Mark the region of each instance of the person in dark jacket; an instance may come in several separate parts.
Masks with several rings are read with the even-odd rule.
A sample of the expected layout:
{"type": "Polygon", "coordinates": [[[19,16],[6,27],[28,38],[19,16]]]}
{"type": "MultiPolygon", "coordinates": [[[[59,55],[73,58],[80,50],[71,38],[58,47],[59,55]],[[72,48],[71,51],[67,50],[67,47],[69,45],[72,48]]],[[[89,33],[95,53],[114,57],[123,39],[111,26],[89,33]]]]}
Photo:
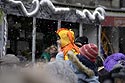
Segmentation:
{"type": "Polygon", "coordinates": [[[86,44],[81,47],[80,50],[80,55],[78,55],[76,56],[80,59],[78,60],[82,62],[82,64],[83,64],[94,71],[95,75],[98,76],[98,70],[97,72],[98,69],[96,63],[95,65],[96,58],[98,55],[98,49],[96,45],[92,43],[88,44],[86,44]]]}
{"type": "Polygon", "coordinates": [[[79,47],[79,48],[86,44],[88,44],[88,38],[85,36],[79,36],[81,37],[77,37],[75,40],[75,45],[79,47]]]}
{"type": "Polygon", "coordinates": [[[107,57],[103,63],[104,67],[104,68],[107,72],[102,75],[101,78],[101,83],[107,83],[108,80],[108,83],[125,83],[120,81],[125,81],[121,79],[125,79],[123,78],[122,78],[125,74],[124,75],[125,72],[121,71],[123,70],[121,69],[125,67],[125,55],[121,53],[113,53],[113,54],[107,57]]]}
{"type": "MultiPolygon", "coordinates": [[[[104,64],[104,68],[109,72],[112,70],[115,65],[122,62],[123,61],[125,61],[125,55],[122,53],[115,53],[111,55],[106,58],[103,64],[104,64]]],[[[125,66],[125,65],[124,64],[124,66],[125,66]]]]}
{"type": "Polygon", "coordinates": [[[110,73],[111,73],[111,76],[114,81],[113,83],[125,83],[125,66],[123,65],[125,65],[125,61],[122,61],[124,62],[119,63],[116,65],[114,67],[110,73]],[[122,64],[120,63],[124,63],[122,64]]]}

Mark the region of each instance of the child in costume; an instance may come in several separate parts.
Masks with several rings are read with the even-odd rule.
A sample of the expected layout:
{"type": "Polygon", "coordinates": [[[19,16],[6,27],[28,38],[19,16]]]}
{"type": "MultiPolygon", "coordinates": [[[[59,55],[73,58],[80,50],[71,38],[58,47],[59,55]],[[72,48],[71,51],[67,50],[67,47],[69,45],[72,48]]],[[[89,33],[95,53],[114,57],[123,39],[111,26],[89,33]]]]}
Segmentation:
{"type": "Polygon", "coordinates": [[[71,50],[75,53],[73,54],[79,54],[79,49],[74,43],[74,38],[75,40],[74,36],[74,32],[65,28],[61,28],[57,30],[58,37],[59,37],[57,41],[57,42],[60,46],[60,51],[62,51],[64,55],[64,60],[68,60],[67,52],[71,50]]]}

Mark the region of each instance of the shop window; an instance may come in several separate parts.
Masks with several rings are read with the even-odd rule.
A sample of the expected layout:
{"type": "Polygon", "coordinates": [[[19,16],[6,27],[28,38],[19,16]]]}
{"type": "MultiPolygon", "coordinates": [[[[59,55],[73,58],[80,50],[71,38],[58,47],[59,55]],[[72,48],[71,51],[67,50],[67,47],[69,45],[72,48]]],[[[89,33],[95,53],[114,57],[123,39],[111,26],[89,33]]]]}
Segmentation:
{"type": "Polygon", "coordinates": [[[110,56],[113,52],[114,54],[114,47],[115,49],[118,48],[113,45],[116,45],[117,46],[118,41],[116,36],[114,35],[118,35],[113,33],[115,32],[116,34],[116,31],[112,31],[115,30],[113,28],[115,27],[103,27],[102,30],[101,39],[101,43],[103,50],[104,54],[108,55],[106,56],[103,56],[106,58],[109,54],[110,56]]]}
{"type": "Polygon", "coordinates": [[[62,21],[61,24],[62,29],[63,28],[67,28],[73,30],[75,34],[75,38],[78,37],[79,37],[79,23],[75,23],[62,21]]]}
{"type": "MultiPolygon", "coordinates": [[[[32,38],[33,22],[33,18],[31,17],[27,17],[11,15],[7,15],[8,29],[8,33],[7,50],[7,54],[13,54],[17,55],[21,53],[21,55],[25,56],[28,60],[31,60],[32,56],[32,38]]],[[[36,49],[35,56],[36,54],[36,59],[39,58],[40,58],[40,56],[44,50],[45,49],[50,46],[52,45],[56,45],[57,44],[56,42],[57,38],[56,37],[56,31],[55,33],[56,29],[57,31],[58,21],[52,20],[40,19],[36,18],[36,49]]],[[[72,29],[75,33],[75,37],[78,37],[79,35],[79,23],[66,22],[62,21],[61,23],[61,27],[68,28],[68,29],[72,29]]]]}
{"type": "Polygon", "coordinates": [[[119,52],[124,53],[125,53],[125,27],[119,27],[119,52]]]}
{"type": "Polygon", "coordinates": [[[49,20],[41,19],[37,19],[36,22],[36,28],[37,26],[36,33],[36,49],[37,53],[36,58],[40,58],[40,56],[44,50],[48,47],[52,45],[56,45],[56,39],[57,41],[56,36],[56,32],[55,32],[57,29],[58,22],[54,20],[49,20]]]}
{"type": "Polygon", "coordinates": [[[7,49],[7,54],[13,54],[18,55],[18,53],[22,53],[20,54],[26,57],[26,58],[31,59],[32,43],[32,28],[33,24],[32,26],[33,19],[28,17],[17,16],[13,15],[7,15],[8,27],[8,34],[7,49]]]}

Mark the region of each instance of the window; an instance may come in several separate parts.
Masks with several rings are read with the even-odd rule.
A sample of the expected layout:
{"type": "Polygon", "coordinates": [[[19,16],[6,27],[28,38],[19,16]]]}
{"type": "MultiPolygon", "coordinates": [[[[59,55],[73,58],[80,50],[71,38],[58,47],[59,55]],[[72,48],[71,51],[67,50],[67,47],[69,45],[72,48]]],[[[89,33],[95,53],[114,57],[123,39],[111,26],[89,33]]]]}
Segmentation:
{"type": "Polygon", "coordinates": [[[79,23],[75,23],[62,21],[61,24],[62,29],[63,28],[67,28],[73,30],[75,34],[75,37],[78,37],[79,35],[79,23]]]}
{"type": "Polygon", "coordinates": [[[7,50],[7,54],[10,53],[17,55],[18,55],[18,52],[21,51],[22,55],[23,55],[27,58],[31,59],[32,43],[32,25],[33,19],[28,17],[17,16],[11,15],[7,15],[8,27],[8,35],[7,50]]]}
{"type": "Polygon", "coordinates": [[[55,32],[57,29],[58,22],[53,20],[38,19],[36,21],[36,28],[37,26],[36,33],[36,51],[38,52],[36,56],[36,58],[40,58],[39,57],[42,53],[44,50],[45,49],[50,46],[52,45],[56,45],[56,39],[57,41],[56,37],[56,33],[55,32]]]}

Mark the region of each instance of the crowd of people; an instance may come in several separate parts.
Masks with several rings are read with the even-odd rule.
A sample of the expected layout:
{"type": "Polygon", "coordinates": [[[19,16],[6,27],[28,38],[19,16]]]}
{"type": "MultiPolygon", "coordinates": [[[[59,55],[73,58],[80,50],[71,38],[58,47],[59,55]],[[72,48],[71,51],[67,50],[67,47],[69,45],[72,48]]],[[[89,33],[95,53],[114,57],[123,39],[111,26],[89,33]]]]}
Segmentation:
{"type": "MultiPolygon", "coordinates": [[[[55,75],[60,74],[56,77],[59,79],[59,76],[63,82],[59,81],[58,83],[125,83],[125,55],[122,53],[113,53],[112,55],[108,55],[104,60],[105,61],[101,60],[101,56],[99,55],[98,54],[98,47],[96,44],[89,42],[88,43],[88,38],[85,36],[75,38],[74,33],[73,31],[66,28],[61,28],[56,31],[57,37],[57,45],[59,46],[51,45],[50,47],[46,48],[44,52],[42,53],[41,58],[42,60],[40,61],[44,62],[50,66],[45,70],[48,72],[53,71],[50,73],[54,72],[55,73],[51,75],[55,75]],[[75,81],[74,81],[70,79],[75,79],[75,81]],[[71,72],[72,72],[72,74],[68,73],[71,72]],[[64,80],[63,78],[65,78],[65,82],[64,80]],[[68,68],[70,69],[67,69],[68,68]]],[[[3,60],[2,58],[0,61],[1,64],[7,60],[8,59],[3,60]]],[[[41,83],[43,82],[38,82],[41,83]]],[[[10,61],[9,59],[8,61],[10,61]]],[[[49,76],[48,77],[49,79],[49,76]]]]}

